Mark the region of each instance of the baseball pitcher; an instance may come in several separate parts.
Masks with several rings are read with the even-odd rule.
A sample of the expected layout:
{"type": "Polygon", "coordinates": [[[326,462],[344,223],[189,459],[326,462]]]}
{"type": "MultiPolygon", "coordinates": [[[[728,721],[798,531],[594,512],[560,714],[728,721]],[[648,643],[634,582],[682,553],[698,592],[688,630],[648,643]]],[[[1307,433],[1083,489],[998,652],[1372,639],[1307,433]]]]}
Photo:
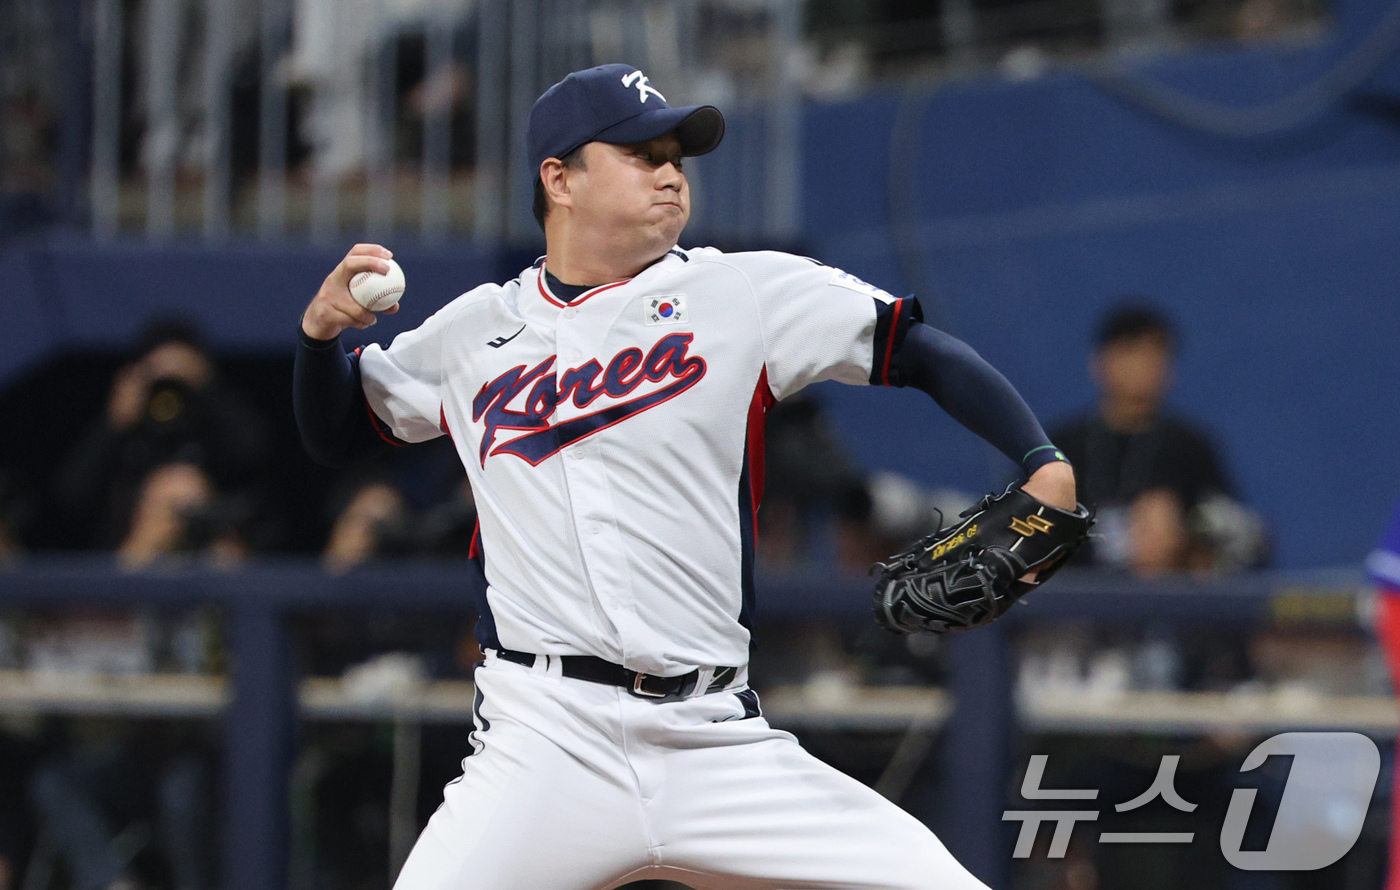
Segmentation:
{"type": "Polygon", "coordinates": [[[475,670],[476,707],[469,752],[398,878],[400,890],[602,890],[644,878],[672,878],[696,888],[790,888],[985,889],[922,824],[870,789],[808,755],[790,734],[769,727],[748,681],[756,512],[763,492],[764,416],[773,403],[817,381],[916,387],[1020,465],[1027,481],[884,565],[875,597],[877,620],[901,633],[958,630],[991,621],[1059,564],[1088,527],[1070,468],[1012,386],[965,344],[921,322],[920,306],[811,259],[774,252],[733,253],[677,246],[692,208],[683,159],[713,151],[724,136],[724,118],[714,106],[670,107],[660,89],[632,66],[613,64],[573,73],[541,95],[531,111],[527,144],[547,254],[511,282],[476,286],[388,345],[346,355],[337,335],[374,322],[346,285],[360,272],[386,273],[389,250],[359,244],[330,275],[303,314],[294,383],[298,424],[309,453],[336,465],[439,436],[450,436],[469,477],[481,518],[473,550],[486,578],[476,631],[487,659],[475,670]]]}

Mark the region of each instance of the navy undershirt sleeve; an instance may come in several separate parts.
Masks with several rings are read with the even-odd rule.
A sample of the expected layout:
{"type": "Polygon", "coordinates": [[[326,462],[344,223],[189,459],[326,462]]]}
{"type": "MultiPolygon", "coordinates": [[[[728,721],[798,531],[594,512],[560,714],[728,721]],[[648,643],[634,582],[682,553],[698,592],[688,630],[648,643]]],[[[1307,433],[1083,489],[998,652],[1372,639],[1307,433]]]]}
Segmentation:
{"type": "Polygon", "coordinates": [[[311,338],[299,329],[299,340],[294,363],[293,388],[294,413],[303,444],[308,454],[319,463],[331,466],[342,466],[358,462],[388,451],[398,443],[368,407],[361,384],[358,354],[346,354],[338,337],[324,341],[311,338]]]}
{"type": "Polygon", "coordinates": [[[889,361],[889,385],[914,387],[928,393],[950,416],[998,449],[1020,467],[1027,476],[1044,464],[1065,458],[1052,444],[1031,410],[1008,380],[967,344],[929,325],[917,322],[909,325],[889,361]]]}

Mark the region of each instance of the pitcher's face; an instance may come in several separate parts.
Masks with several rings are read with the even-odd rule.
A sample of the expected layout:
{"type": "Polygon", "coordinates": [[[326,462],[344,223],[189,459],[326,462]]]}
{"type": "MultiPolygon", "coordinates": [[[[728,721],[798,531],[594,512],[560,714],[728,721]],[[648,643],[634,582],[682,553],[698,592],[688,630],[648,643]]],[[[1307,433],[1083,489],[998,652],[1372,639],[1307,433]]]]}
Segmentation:
{"type": "Polygon", "coordinates": [[[668,133],[649,141],[631,144],[589,143],[584,146],[584,167],[570,171],[569,186],[575,216],[580,223],[604,232],[615,232],[619,239],[656,245],[658,256],[675,245],[690,216],[690,197],[687,180],[682,168],[681,146],[674,134],[668,133]]]}

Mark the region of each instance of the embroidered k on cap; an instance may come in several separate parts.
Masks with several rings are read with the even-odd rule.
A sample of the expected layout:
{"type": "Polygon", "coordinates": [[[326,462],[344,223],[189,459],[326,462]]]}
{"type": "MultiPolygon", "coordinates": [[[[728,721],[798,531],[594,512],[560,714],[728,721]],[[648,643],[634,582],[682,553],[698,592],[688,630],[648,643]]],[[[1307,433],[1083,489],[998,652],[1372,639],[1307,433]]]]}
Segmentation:
{"type": "Polygon", "coordinates": [[[641,71],[627,64],[610,64],[572,73],[541,95],[532,108],[527,129],[527,156],[535,176],[544,160],[562,156],[588,142],[629,143],[647,141],[674,130],[685,156],[703,155],[717,148],[723,137],[726,123],[720,111],[711,105],[672,107],[641,71]]]}

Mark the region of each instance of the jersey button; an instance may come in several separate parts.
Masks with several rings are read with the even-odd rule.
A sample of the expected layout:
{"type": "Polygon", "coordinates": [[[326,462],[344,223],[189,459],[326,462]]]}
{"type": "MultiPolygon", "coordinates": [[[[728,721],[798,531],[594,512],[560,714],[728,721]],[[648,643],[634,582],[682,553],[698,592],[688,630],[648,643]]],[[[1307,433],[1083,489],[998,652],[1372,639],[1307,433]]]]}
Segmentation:
{"type": "Polygon", "coordinates": [[[577,315],[577,309],[572,307],[565,310],[563,314],[564,314],[565,318],[572,319],[577,315]]]}
{"type": "Polygon", "coordinates": [[[599,524],[592,524],[589,529],[590,533],[596,535],[601,533],[602,529],[599,524]]]}

